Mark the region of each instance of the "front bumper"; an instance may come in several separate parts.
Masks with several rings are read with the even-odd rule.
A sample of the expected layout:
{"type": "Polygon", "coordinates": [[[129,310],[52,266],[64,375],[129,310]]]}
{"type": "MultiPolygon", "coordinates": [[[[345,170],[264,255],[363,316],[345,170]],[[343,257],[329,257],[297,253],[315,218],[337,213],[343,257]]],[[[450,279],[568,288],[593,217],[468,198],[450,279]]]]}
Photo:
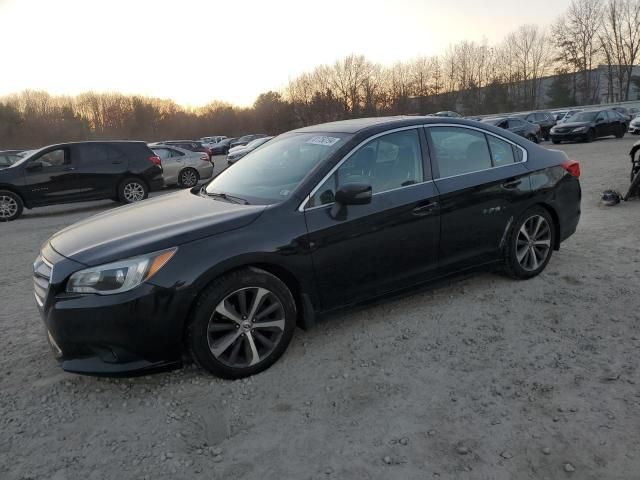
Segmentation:
{"type": "Polygon", "coordinates": [[[72,271],[78,270],[78,263],[56,254],[50,247],[43,249],[43,255],[53,266],[50,284],[45,298],[38,305],[54,355],[61,363],[63,369],[70,372],[97,375],[116,375],[141,373],[180,365],[182,356],[183,324],[192,298],[186,293],[145,283],[130,291],[115,295],[69,294],[64,291],[66,280],[72,271]]]}
{"type": "Polygon", "coordinates": [[[586,139],[587,132],[574,133],[575,132],[563,133],[558,133],[550,132],[550,136],[552,140],[561,141],[581,141],[586,139]]]}
{"type": "Polygon", "coordinates": [[[640,134],[640,125],[636,126],[632,125],[628,127],[628,133],[633,134],[640,134]]]}

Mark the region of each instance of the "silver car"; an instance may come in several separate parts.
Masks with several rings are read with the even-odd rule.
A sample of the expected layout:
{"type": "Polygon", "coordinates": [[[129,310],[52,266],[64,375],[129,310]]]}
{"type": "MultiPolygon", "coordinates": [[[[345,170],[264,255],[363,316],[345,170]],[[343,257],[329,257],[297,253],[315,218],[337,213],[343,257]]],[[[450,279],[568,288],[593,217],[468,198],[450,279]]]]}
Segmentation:
{"type": "Polygon", "coordinates": [[[165,185],[177,185],[182,188],[190,188],[196,185],[199,180],[210,178],[213,174],[214,165],[209,159],[208,154],[201,152],[195,152],[170,145],[149,144],[149,146],[160,159],[163,169],[163,177],[165,185]]]}

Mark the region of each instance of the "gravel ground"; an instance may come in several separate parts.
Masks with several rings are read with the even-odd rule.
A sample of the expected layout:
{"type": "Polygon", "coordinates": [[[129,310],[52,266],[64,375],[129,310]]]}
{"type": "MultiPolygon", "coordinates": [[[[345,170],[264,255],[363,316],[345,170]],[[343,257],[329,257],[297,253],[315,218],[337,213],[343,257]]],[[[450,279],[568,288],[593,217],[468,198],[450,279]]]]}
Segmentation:
{"type": "Polygon", "coordinates": [[[21,220],[0,226],[2,265],[0,317],[0,479],[241,479],[429,479],[637,479],[640,475],[640,397],[638,368],[640,304],[640,200],[609,208],[599,205],[599,193],[606,188],[624,189],[628,183],[628,151],[634,139],[603,140],[587,145],[558,146],[582,162],[583,216],[577,233],[556,252],[543,275],[528,281],[513,281],[494,274],[480,274],[328,319],[309,332],[297,331],[288,352],[269,370],[252,378],[235,382],[216,379],[192,366],[173,372],[129,379],[100,379],[63,373],[49,351],[32,294],[31,265],[41,244],[58,229],[114,205],[107,202],[29,210],[21,220]]]}

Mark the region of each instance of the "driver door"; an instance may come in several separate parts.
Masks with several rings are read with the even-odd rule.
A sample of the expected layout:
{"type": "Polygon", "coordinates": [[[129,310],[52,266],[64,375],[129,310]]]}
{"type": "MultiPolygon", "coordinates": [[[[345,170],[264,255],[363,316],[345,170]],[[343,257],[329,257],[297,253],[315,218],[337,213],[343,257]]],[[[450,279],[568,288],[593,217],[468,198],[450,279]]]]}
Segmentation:
{"type": "Polygon", "coordinates": [[[77,164],[74,160],[71,147],[51,147],[24,165],[25,186],[30,194],[32,205],[42,205],[72,201],[83,194],[82,189],[77,187],[77,164]]]}
{"type": "Polygon", "coordinates": [[[438,197],[426,158],[422,132],[415,128],[384,135],[370,141],[354,152],[320,185],[315,189],[304,209],[317,284],[325,309],[355,303],[361,300],[414,284],[435,274],[438,259],[439,225],[438,197]],[[373,194],[370,204],[338,207],[333,201],[337,188],[347,183],[366,183],[372,186],[373,194]]]}

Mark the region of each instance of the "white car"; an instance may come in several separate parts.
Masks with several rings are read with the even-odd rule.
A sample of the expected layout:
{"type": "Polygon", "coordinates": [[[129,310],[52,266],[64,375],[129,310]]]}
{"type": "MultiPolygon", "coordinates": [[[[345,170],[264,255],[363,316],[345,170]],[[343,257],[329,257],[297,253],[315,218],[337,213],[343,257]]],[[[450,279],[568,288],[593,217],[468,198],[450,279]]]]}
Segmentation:
{"type": "Polygon", "coordinates": [[[163,178],[166,186],[177,185],[183,188],[190,188],[195,186],[200,180],[210,178],[213,174],[214,166],[213,162],[209,160],[208,154],[201,152],[194,152],[171,145],[149,144],[149,146],[153,151],[161,160],[163,171],[163,178]]]}
{"type": "Polygon", "coordinates": [[[205,147],[210,148],[215,144],[227,138],[229,138],[225,136],[207,136],[209,137],[204,137],[200,138],[200,141],[205,147]]]}

